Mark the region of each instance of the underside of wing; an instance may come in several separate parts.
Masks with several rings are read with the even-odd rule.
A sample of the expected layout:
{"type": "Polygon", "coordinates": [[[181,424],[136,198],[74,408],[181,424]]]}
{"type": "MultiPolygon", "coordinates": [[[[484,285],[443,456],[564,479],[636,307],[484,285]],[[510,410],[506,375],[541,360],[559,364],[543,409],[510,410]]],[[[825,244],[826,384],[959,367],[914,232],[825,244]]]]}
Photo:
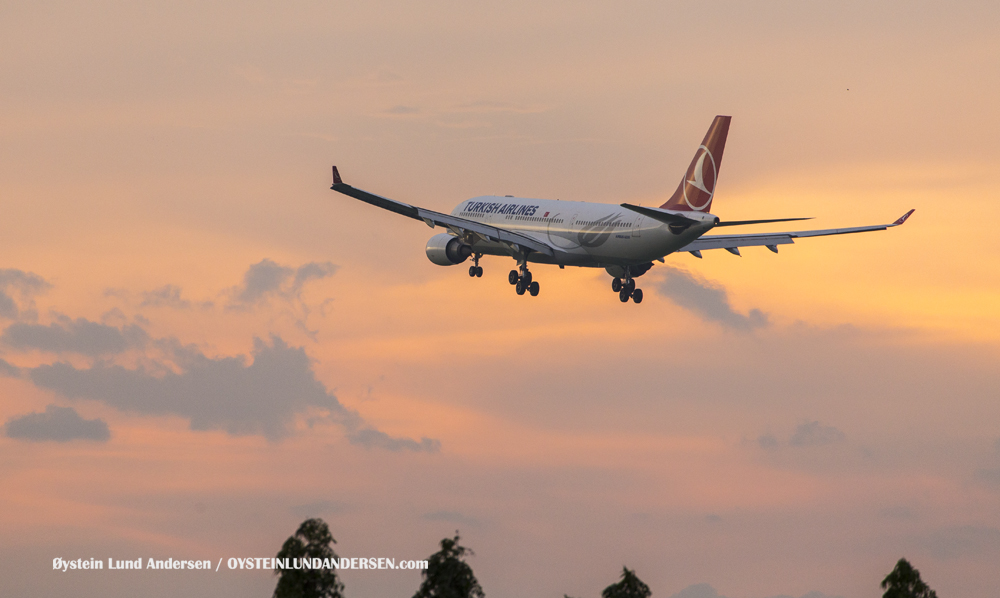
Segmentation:
{"type": "Polygon", "coordinates": [[[710,249],[726,249],[738,255],[738,248],[752,246],[766,246],[773,251],[777,252],[777,245],[794,243],[794,239],[799,238],[857,233],[883,230],[903,224],[914,211],[912,209],[891,224],[876,225],[844,228],[756,234],[736,235],[710,235],[701,237],[690,243],[679,250],[693,253],[710,249]]]}
{"type": "Polygon", "coordinates": [[[462,236],[471,233],[484,240],[500,243],[509,246],[511,250],[520,253],[530,250],[550,256],[554,256],[554,249],[549,245],[526,235],[459,217],[422,208],[373,194],[343,183],[336,166],[333,166],[333,183],[331,189],[354,198],[390,211],[424,222],[430,227],[439,226],[447,228],[457,235],[462,236]]]}
{"type": "Polygon", "coordinates": [[[678,251],[698,251],[712,249],[734,249],[739,247],[758,246],[773,246],[794,243],[791,234],[779,234],[744,235],[730,235],[704,236],[683,247],[678,251]]]}

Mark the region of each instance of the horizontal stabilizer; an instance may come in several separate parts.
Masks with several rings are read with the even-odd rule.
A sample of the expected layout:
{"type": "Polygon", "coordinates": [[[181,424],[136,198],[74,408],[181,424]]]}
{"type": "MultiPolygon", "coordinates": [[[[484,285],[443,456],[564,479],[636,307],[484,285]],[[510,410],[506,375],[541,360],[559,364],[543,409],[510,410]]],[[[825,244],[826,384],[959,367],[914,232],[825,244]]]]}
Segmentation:
{"type": "Polygon", "coordinates": [[[801,217],[797,218],[766,219],[753,220],[733,221],[722,221],[716,224],[717,227],[726,226],[750,225],[757,224],[782,222],[808,220],[813,218],[811,217],[801,217]]]}
{"type": "Polygon", "coordinates": [[[663,209],[638,206],[632,204],[622,203],[622,207],[646,216],[658,221],[670,224],[684,224],[689,225],[698,224],[701,222],[663,209]]]}

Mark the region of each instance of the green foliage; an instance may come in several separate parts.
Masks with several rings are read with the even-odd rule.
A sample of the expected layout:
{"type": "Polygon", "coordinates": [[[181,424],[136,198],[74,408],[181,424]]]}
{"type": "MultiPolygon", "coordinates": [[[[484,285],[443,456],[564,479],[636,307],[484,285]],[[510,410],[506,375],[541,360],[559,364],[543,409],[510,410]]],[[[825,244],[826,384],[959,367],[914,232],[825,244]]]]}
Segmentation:
{"type": "MultiPolygon", "coordinates": [[[[272,598],[343,598],[343,585],[332,569],[276,569],[274,573],[281,575],[272,598]]],[[[281,559],[301,559],[305,558],[334,559],[338,558],[331,545],[336,543],[323,519],[314,518],[304,521],[294,535],[288,538],[277,555],[281,559]]]]}
{"type": "Polygon", "coordinates": [[[638,578],[634,571],[628,569],[624,566],[620,581],[605,588],[601,594],[602,598],[648,598],[652,595],[648,586],[638,578]]]}
{"type": "Polygon", "coordinates": [[[466,553],[474,555],[472,551],[460,545],[458,531],[454,538],[446,538],[441,541],[441,550],[428,558],[428,568],[423,572],[424,580],[414,598],[484,598],[485,594],[475,577],[470,566],[462,560],[466,553]]]}
{"type": "Polygon", "coordinates": [[[932,590],[921,580],[919,572],[905,558],[899,560],[894,569],[880,584],[885,591],[882,598],[937,598],[936,593],[932,590]]]}

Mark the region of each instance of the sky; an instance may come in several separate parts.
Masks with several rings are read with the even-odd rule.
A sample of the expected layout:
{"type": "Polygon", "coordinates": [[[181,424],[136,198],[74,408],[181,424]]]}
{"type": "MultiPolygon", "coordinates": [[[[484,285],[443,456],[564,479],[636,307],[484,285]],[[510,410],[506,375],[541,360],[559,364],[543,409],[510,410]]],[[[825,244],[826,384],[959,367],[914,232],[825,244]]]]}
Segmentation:
{"type": "MultiPolygon", "coordinates": [[[[659,596],[673,598],[880,597],[879,581],[905,556],[941,596],[992,597],[1000,543],[1000,338],[999,145],[1000,6],[993,2],[530,2],[53,2],[0,4],[0,595],[269,596],[277,579],[268,571],[53,572],[52,559],[272,557],[306,517],[328,521],[339,556],[424,559],[457,530],[487,596],[596,596],[628,566],[659,596]],[[643,304],[620,304],[603,270],[535,266],[539,297],[517,297],[505,279],[513,260],[484,257],[482,279],[426,260],[426,226],[329,191],[331,164],[358,188],[442,212],[483,193],[657,206],[670,196],[715,114],[734,117],[712,210],[723,219],[810,217],[817,228],[886,223],[915,207],[907,225],[884,232],[798,241],[774,254],[762,248],[669,257],[638,280],[643,304]]],[[[421,583],[418,571],[344,571],[346,596],[410,596],[421,583]]]]}

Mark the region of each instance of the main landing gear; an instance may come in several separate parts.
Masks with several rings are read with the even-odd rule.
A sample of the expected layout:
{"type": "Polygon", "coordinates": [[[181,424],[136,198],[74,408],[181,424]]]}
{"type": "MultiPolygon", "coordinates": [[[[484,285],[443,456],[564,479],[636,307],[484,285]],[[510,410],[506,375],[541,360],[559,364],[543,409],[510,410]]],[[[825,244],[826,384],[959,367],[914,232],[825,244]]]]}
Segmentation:
{"type": "Polygon", "coordinates": [[[635,282],[627,272],[625,279],[617,277],[612,281],[612,289],[619,294],[620,302],[627,303],[630,297],[636,304],[641,303],[643,298],[643,290],[636,288],[635,282]]]}
{"type": "Polygon", "coordinates": [[[469,271],[469,277],[482,277],[483,273],[483,268],[477,264],[479,264],[479,260],[482,254],[476,253],[474,256],[474,265],[470,266],[469,271]]]}
{"type": "Polygon", "coordinates": [[[518,295],[523,295],[526,291],[533,297],[538,295],[540,288],[538,282],[532,280],[532,276],[525,263],[520,264],[520,273],[516,270],[510,270],[508,277],[508,282],[515,286],[515,290],[518,295]]]}

